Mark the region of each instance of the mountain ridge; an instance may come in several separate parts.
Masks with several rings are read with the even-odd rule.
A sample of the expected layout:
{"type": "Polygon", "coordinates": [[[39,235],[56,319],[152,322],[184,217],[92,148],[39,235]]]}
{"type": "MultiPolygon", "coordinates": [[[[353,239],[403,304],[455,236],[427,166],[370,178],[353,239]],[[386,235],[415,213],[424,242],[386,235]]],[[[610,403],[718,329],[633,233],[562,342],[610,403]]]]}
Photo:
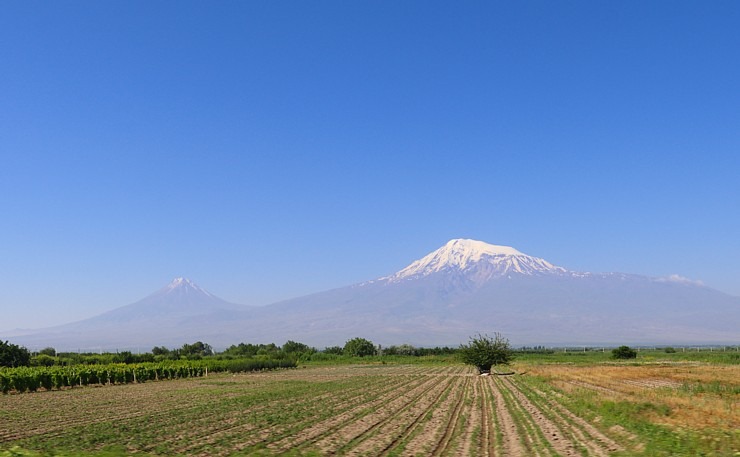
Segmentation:
{"type": "Polygon", "coordinates": [[[740,340],[740,299],[680,277],[658,278],[622,273],[595,273],[571,271],[540,258],[527,255],[511,247],[494,245],[475,240],[455,239],[391,275],[365,282],[256,307],[233,304],[219,298],[185,278],[177,278],[168,285],[139,301],[75,323],[27,333],[19,337],[21,342],[37,347],[70,345],[74,347],[127,346],[135,337],[137,346],[180,344],[199,339],[216,346],[226,346],[240,342],[267,342],[297,340],[319,347],[336,345],[356,336],[363,336],[382,344],[457,345],[476,332],[502,331],[516,344],[571,343],[676,343],[677,339],[694,343],[740,340]]]}

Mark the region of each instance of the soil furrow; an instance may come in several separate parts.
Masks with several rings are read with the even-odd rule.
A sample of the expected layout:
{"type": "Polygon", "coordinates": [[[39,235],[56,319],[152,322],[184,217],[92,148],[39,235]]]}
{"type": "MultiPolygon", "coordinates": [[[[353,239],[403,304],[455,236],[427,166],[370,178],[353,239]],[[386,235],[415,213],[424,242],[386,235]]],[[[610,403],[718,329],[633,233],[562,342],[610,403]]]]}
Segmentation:
{"type": "Polygon", "coordinates": [[[502,380],[507,386],[517,401],[527,413],[534,423],[542,432],[545,438],[559,454],[569,457],[575,457],[581,455],[577,448],[576,443],[567,437],[565,432],[556,423],[546,416],[542,410],[530,400],[507,378],[502,380]]]}
{"type": "MultiPolygon", "coordinates": [[[[320,413],[328,408],[335,408],[334,417],[341,417],[350,409],[363,409],[367,408],[364,398],[375,393],[373,390],[354,391],[342,396],[335,393],[331,402],[314,402],[307,399],[310,403],[311,411],[316,411],[318,414],[292,424],[288,423],[285,427],[275,426],[268,429],[271,433],[265,434],[266,438],[259,440],[252,440],[248,443],[241,443],[244,447],[252,446],[269,441],[274,441],[278,439],[289,440],[281,450],[288,450],[301,444],[294,434],[302,432],[304,425],[315,424],[316,418],[320,417],[320,413]]],[[[223,435],[235,435],[237,431],[242,432],[256,428],[254,424],[244,424],[228,427],[223,434],[209,435],[204,444],[214,442],[216,438],[223,438],[223,435]]],[[[286,410],[300,408],[302,403],[292,403],[290,398],[283,403],[278,404],[270,403],[260,409],[273,410],[280,408],[286,410]]],[[[378,385],[379,390],[378,395],[396,392],[403,383],[394,379],[394,383],[382,384],[378,385]]],[[[183,449],[179,449],[178,452],[189,451],[203,446],[200,441],[197,445],[193,445],[183,449]]],[[[280,449],[280,446],[274,446],[274,442],[270,447],[280,449]]],[[[253,410],[246,413],[253,413],[253,410]]]]}
{"type": "MultiPolygon", "coordinates": [[[[432,449],[438,447],[444,432],[451,423],[449,411],[454,411],[459,400],[459,395],[454,395],[455,392],[459,392],[461,382],[468,382],[468,380],[459,376],[454,376],[455,382],[439,397],[435,403],[429,405],[426,411],[422,411],[412,425],[408,427],[407,432],[398,441],[402,443],[407,440],[404,450],[404,455],[429,455],[432,449]]],[[[389,447],[389,450],[395,448],[389,447]]]]}
{"type": "Polygon", "coordinates": [[[466,426],[461,438],[460,447],[458,455],[482,457],[487,457],[487,448],[483,442],[482,434],[486,432],[483,425],[485,409],[481,393],[481,383],[477,377],[471,382],[470,393],[470,398],[464,398],[463,401],[468,403],[461,413],[466,420],[466,426]]]}
{"type": "Polygon", "coordinates": [[[560,422],[562,427],[569,429],[590,452],[595,455],[608,455],[609,452],[624,450],[622,446],[582,418],[576,415],[559,403],[549,399],[547,394],[536,388],[516,382],[517,387],[521,389],[523,387],[534,393],[537,397],[539,405],[548,409],[552,415],[560,422]]]}
{"type": "Polygon", "coordinates": [[[496,377],[494,382],[501,390],[502,395],[507,408],[511,413],[517,426],[523,444],[526,449],[527,455],[544,457],[553,455],[552,447],[543,434],[543,432],[537,425],[531,415],[514,394],[509,387],[500,379],[496,377]]]}
{"type": "Polygon", "coordinates": [[[455,432],[459,425],[460,414],[464,406],[470,384],[470,379],[466,378],[463,386],[460,395],[456,396],[456,405],[449,418],[443,435],[437,445],[433,450],[431,454],[433,456],[440,456],[446,451],[455,432]]]}
{"type": "MultiPolygon", "coordinates": [[[[377,398],[369,402],[351,405],[343,410],[338,411],[330,418],[317,423],[314,420],[312,426],[302,430],[296,435],[286,437],[270,446],[271,449],[282,451],[308,446],[333,433],[338,429],[344,426],[353,419],[355,420],[362,415],[362,413],[371,410],[377,406],[396,399],[404,394],[402,388],[416,388],[424,381],[417,379],[411,379],[417,383],[404,381],[393,385],[392,388],[379,392],[377,398]]],[[[366,391],[363,395],[367,395],[366,391]]]]}
{"type": "Polygon", "coordinates": [[[403,434],[407,430],[418,424],[422,417],[438,402],[440,397],[454,385],[455,378],[447,377],[443,383],[435,379],[430,388],[401,403],[395,407],[389,405],[381,419],[360,433],[344,447],[339,451],[351,456],[366,454],[371,455],[382,454],[383,450],[391,449],[403,434]],[[379,440],[369,440],[375,436],[379,436],[379,440]],[[389,436],[391,443],[383,443],[389,436]],[[385,430],[386,434],[380,433],[385,430]]]}
{"type": "Polygon", "coordinates": [[[501,446],[504,456],[509,457],[521,457],[525,456],[525,449],[520,436],[515,422],[510,412],[505,404],[503,396],[498,385],[494,382],[492,377],[485,377],[490,391],[493,395],[493,400],[497,425],[502,434],[501,446]]]}

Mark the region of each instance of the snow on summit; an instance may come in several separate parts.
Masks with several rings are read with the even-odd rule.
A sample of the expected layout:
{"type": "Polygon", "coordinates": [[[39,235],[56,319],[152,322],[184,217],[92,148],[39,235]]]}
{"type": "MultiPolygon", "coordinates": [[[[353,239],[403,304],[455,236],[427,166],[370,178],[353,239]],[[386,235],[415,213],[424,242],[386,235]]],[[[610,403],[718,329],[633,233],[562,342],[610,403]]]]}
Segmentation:
{"type": "Polygon", "coordinates": [[[503,276],[513,273],[527,275],[554,273],[565,273],[566,269],[554,265],[543,259],[526,255],[512,247],[489,244],[481,241],[466,239],[453,239],[440,248],[413,263],[391,276],[384,278],[393,281],[401,280],[406,278],[424,276],[443,271],[469,271],[475,269],[485,269],[488,277],[503,276]]]}
{"type": "Polygon", "coordinates": [[[181,277],[177,277],[165,287],[164,291],[167,293],[174,291],[180,291],[180,293],[189,293],[189,291],[199,292],[206,295],[211,296],[209,292],[204,289],[200,287],[188,278],[181,277]]]}

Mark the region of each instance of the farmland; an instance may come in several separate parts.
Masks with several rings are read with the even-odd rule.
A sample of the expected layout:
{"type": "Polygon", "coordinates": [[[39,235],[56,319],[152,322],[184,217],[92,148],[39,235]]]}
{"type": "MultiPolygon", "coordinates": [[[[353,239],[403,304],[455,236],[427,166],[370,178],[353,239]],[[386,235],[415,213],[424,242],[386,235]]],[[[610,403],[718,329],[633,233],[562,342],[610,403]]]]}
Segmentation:
{"type": "Polygon", "coordinates": [[[651,361],[643,363],[592,362],[580,364],[526,359],[514,364],[517,376],[480,376],[471,368],[451,362],[412,364],[375,362],[360,364],[314,365],[291,370],[238,374],[211,374],[206,377],[5,395],[0,396],[0,449],[22,448],[46,455],[75,455],[111,450],[114,454],[185,455],[359,455],[582,456],[682,455],[736,456],[740,450],[738,399],[740,368],[737,364],[716,364],[697,361],[651,361]]]}

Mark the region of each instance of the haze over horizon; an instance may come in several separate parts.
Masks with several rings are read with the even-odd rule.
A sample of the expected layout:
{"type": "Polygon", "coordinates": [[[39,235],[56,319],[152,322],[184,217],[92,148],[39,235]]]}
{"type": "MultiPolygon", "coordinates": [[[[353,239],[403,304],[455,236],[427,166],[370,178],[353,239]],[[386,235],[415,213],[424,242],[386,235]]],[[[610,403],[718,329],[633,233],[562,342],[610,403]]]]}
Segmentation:
{"type": "Polygon", "coordinates": [[[249,2],[212,5],[186,1],[176,3],[62,4],[14,3],[0,6],[0,210],[0,330],[43,327],[83,319],[136,301],[178,277],[187,277],[230,303],[261,305],[390,275],[454,238],[469,238],[510,247],[575,271],[632,273],[656,277],[679,275],[740,297],[740,152],[740,64],[734,56],[740,47],[740,4],[732,1],[616,4],[529,2],[516,4],[413,2],[290,4],[249,2]]]}

